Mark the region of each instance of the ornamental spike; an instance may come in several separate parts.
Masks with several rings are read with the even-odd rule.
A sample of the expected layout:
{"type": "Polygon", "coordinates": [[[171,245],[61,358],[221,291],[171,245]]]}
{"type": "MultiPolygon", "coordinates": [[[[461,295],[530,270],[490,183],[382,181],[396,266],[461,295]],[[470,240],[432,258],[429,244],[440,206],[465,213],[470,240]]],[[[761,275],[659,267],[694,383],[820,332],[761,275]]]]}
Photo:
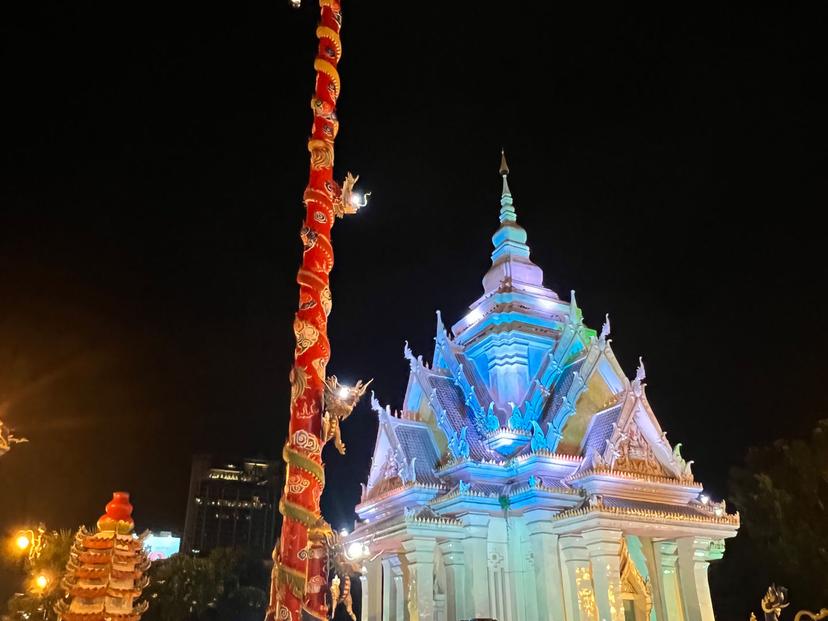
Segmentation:
{"type": "Polygon", "coordinates": [[[571,292],[570,307],[569,311],[570,319],[573,323],[578,323],[578,306],[577,304],[575,291],[574,288],[571,292]]]}
{"type": "MultiPolygon", "coordinates": [[[[504,208],[512,206],[512,201],[511,192],[509,187],[507,178],[510,172],[505,155],[505,151],[501,148],[501,160],[499,172],[503,180],[501,204],[504,208]]],[[[511,216],[515,216],[513,212],[511,216]]],[[[503,219],[501,215],[501,221],[503,219]]]]}
{"type": "Polygon", "coordinates": [[[609,336],[611,331],[610,318],[608,312],[605,315],[605,321],[602,326],[599,339],[603,342],[609,336]]]}

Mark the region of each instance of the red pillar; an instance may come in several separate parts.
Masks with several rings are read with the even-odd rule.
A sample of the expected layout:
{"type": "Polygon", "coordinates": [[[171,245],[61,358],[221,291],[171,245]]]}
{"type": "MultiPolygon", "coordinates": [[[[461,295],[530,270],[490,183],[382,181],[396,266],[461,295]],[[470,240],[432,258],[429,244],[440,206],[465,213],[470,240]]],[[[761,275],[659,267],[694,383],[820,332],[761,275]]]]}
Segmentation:
{"type": "Polygon", "coordinates": [[[335,216],[342,214],[341,189],[333,180],[334,142],[338,129],[335,110],[340,84],[337,66],[341,53],[339,34],[341,23],[339,0],[320,0],[321,17],[316,33],[320,43],[314,65],[316,76],[315,92],[311,101],[313,124],[308,146],[310,153],[310,177],[304,196],[306,215],[301,234],[304,252],[297,278],[299,286],[299,304],[293,325],[296,338],[295,361],[291,376],[291,397],[289,435],[283,451],[286,467],[286,482],[280,503],[283,520],[281,537],[274,554],[274,567],[267,621],[283,620],[300,621],[303,609],[305,617],[327,619],[327,580],[324,542],[319,539],[309,548],[309,528],[318,535],[328,528],[321,519],[320,499],[324,486],[321,427],[326,366],[330,358],[330,349],[327,333],[327,317],[331,308],[329,277],[333,264],[331,229],[335,216]]]}

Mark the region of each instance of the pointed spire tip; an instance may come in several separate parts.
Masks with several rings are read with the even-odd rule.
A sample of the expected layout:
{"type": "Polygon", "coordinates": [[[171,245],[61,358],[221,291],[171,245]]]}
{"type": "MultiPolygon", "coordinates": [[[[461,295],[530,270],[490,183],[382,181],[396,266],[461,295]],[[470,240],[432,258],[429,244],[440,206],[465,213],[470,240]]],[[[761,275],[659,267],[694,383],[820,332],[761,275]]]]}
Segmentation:
{"type": "Polygon", "coordinates": [[[501,148],[501,161],[500,165],[499,174],[504,177],[508,175],[510,171],[509,170],[505,156],[505,150],[501,148]]]}

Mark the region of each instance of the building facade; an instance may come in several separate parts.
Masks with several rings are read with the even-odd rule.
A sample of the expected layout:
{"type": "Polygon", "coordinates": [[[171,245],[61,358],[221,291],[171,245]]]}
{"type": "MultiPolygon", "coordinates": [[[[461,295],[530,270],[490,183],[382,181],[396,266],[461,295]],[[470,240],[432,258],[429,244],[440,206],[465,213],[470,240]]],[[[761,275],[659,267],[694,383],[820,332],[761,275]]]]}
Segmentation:
{"type": "Polygon", "coordinates": [[[736,535],[740,518],[704,494],[678,444],[670,444],[647,399],[643,362],[630,381],[616,360],[611,347],[609,317],[599,332],[585,326],[573,291],[568,302],[543,285],[543,271],[531,261],[526,232],[518,223],[503,159],[500,225],[493,237],[492,266],[483,279],[484,295],[470,306],[470,312],[447,331],[438,311],[434,353],[430,363],[404,346],[411,373],[399,413],[371,398],[380,423],[371,468],[357,511],[359,520],[348,540],[367,544],[371,551],[362,578],[362,621],[454,621],[477,618],[505,621],[713,621],[713,611],[707,579],[708,563],[722,557],[725,539],[736,535]]]}
{"type": "Polygon", "coordinates": [[[232,463],[206,455],[194,456],[192,467],[184,534],[181,551],[187,554],[206,555],[214,548],[223,547],[248,549],[253,556],[270,557],[275,542],[276,520],[279,495],[280,462],[248,459],[232,463]]]}

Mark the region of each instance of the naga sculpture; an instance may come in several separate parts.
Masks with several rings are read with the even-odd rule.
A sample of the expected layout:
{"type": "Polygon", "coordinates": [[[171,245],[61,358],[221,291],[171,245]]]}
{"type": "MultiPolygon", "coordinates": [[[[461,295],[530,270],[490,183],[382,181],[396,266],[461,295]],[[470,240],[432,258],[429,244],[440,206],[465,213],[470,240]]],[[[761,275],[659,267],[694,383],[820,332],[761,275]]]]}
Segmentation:
{"type": "MultiPolygon", "coordinates": [[[[765,621],[779,621],[783,609],[789,606],[788,595],[788,589],[784,587],[778,587],[773,583],[762,598],[761,605],[765,621]]],[[[808,610],[801,610],[794,616],[794,621],[801,621],[805,618],[815,621],[820,621],[828,617],[828,608],[822,608],[819,612],[815,613],[808,610]]],[[[756,616],[752,611],[748,621],[757,621],[756,616]]]]}

